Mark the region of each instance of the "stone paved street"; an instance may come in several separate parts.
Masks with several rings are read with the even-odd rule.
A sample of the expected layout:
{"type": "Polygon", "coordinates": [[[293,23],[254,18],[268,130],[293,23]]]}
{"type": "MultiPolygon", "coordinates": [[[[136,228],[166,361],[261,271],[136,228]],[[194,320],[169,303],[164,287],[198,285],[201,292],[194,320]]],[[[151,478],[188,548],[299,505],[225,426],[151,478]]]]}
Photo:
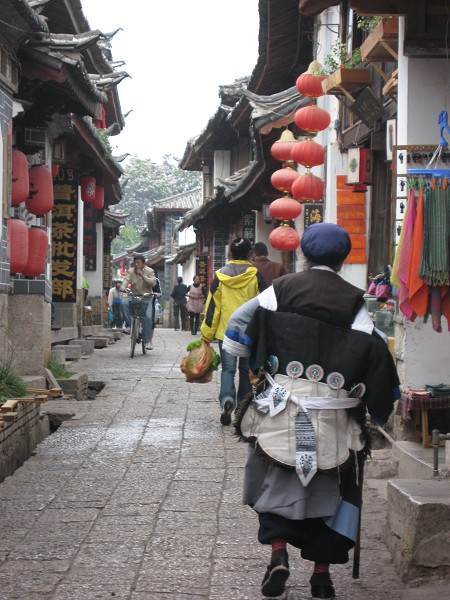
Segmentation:
{"type": "MultiPolygon", "coordinates": [[[[268,560],[268,550],[256,544],[256,518],[250,509],[241,505],[241,484],[246,447],[235,440],[229,428],[222,429],[218,422],[217,384],[186,385],[178,366],[189,335],[160,329],[155,336],[155,350],[145,357],[139,354],[132,362],[128,357],[128,338],[80,362],[78,370],[87,372],[92,379],[102,379],[108,384],[94,402],[55,404],[59,411],[76,411],[76,416],[42,443],[33,457],[0,486],[0,600],[92,600],[96,599],[135,600],[259,600],[259,585],[268,560]]],[[[408,597],[391,564],[390,556],[382,541],[385,524],[385,503],[369,481],[366,496],[361,580],[352,582],[350,565],[332,569],[340,600],[382,600],[408,597]]],[[[292,550],[291,598],[309,599],[309,566],[292,550]]]]}

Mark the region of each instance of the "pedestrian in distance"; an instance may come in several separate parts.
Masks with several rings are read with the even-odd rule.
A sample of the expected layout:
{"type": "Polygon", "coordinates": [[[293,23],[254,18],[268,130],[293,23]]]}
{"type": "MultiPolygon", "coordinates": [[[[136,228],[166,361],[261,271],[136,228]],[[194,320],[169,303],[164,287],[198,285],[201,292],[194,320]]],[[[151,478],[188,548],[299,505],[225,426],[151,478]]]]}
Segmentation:
{"type": "MultiPolygon", "coordinates": [[[[250,357],[255,377],[256,395],[249,395],[236,418],[237,433],[250,444],[244,483],[244,502],[257,512],[259,519],[258,541],[272,547],[271,560],[262,582],[262,594],[268,598],[282,596],[289,573],[287,543],[301,550],[302,558],[315,563],[310,581],[312,598],[328,599],[336,596],[329,570],[329,564],[344,564],[349,560],[348,551],[355,546],[354,561],[358,556],[364,460],[370,450],[370,438],[366,422],[366,410],[375,423],[382,425],[387,421],[399,396],[399,381],[393,359],[385,342],[377,333],[364,304],[364,292],[343,280],[338,273],[352,246],[347,231],[333,224],[323,223],[307,227],[300,246],[309,264],[307,270],[279,278],[259,296],[239,308],[230,318],[222,346],[230,355],[250,357]]],[[[358,563],[354,563],[354,577],[358,574],[358,563]]]]}
{"type": "Polygon", "coordinates": [[[196,275],[193,280],[192,284],[188,289],[188,299],[186,307],[189,314],[191,334],[195,336],[198,334],[200,315],[203,313],[205,305],[205,297],[203,288],[200,281],[200,277],[196,275]]]}
{"type": "Polygon", "coordinates": [[[256,268],[250,261],[251,244],[247,239],[237,238],[230,244],[230,257],[225,266],[216,272],[208,296],[205,309],[205,318],[201,327],[202,339],[210,344],[216,338],[219,342],[221,361],[221,378],[219,400],[221,411],[220,422],[224,425],[230,425],[232,412],[251,389],[249,378],[249,363],[247,357],[238,358],[227,351],[223,347],[223,339],[229,318],[237,308],[259,294],[265,287],[264,281],[256,268]],[[235,377],[237,366],[239,370],[239,383],[237,393],[235,385],[235,377]]]}
{"type": "Polygon", "coordinates": [[[253,263],[261,274],[267,286],[272,284],[273,280],[286,274],[288,274],[283,264],[273,261],[268,258],[268,248],[263,242],[257,242],[253,248],[253,263]]]}
{"type": "Polygon", "coordinates": [[[187,329],[187,317],[188,315],[186,306],[187,300],[188,287],[183,282],[183,277],[177,277],[177,283],[174,287],[171,293],[171,298],[173,299],[174,317],[174,328],[176,331],[180,329],[185,330],[187,329]]]}
{"type": "MultiPolygon", "coordinates": [[[[141,296],[152,293],[156,283],[156,278],[153,269],[145,265],[145,258],[141,255],[135,255],[133,262],[133,266],[129,269],[123,284],[124,289],[129,287],[134,294],[141,296]]],[[[143,329],[143,341],[147,348],[150,349],[149,343],[152,326],[152,298],[149,297],[144,300],[146,307],[143,329]]],[[[130,303],[134,300],[131,298],[130,303]]]]}
{"type": "Polygon", "coordinates": [[[121,329],[124,321],[122,305],[122,281],[118,279],[113,281],[113,285],[109,291],[108,298],[108,306],[111,311],[113,316],[112,325],[112,329],[121,329]]]}

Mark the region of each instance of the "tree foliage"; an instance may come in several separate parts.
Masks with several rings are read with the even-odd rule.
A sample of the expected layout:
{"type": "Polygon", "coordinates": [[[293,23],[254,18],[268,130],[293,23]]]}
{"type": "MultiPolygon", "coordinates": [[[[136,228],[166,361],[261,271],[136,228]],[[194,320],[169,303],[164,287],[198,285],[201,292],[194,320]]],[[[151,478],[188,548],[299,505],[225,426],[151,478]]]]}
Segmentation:
{"type": "Polygon", "coordinates": [[[140,240],[140,235],[136,228],[132,225],[126,225],[120,229],[120,233],[112,242],[111,246],[111,250],[113,254],[119,254],[122,252],[138,243],[140,240]]]}
{"type": "Polygon", "coordinates": [[[200,177],[198,173],[179,170],[176,159],[171,155],[165,155],[160,163],[134,155],[128,160],[122,180],[123,198],[118,208],[122,211],[129,213],[127,224],[140,231],[146,224],[145,211],[154,201],[193,189],[200,185],[200,177]]]}

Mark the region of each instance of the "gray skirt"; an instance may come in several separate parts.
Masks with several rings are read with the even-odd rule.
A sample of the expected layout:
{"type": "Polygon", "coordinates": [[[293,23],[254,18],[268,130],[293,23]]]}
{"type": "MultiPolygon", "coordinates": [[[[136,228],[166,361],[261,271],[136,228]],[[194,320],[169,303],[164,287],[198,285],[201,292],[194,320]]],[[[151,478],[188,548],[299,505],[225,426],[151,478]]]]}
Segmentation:
{"type": "Polygon", "coordinates": [[[294,469],[289,470],[276,465],[257,453],[253,447],[249,446],[244,479],[244,504],[251,506],[258,513],[272,513],[291,520],[299,520],[322,517],[324,518],[333,516],[337,509],[340,498],[339,482],[337,474],[333,472],[328,473],[318,472],[307,487],[303,487],[294,469]]]}

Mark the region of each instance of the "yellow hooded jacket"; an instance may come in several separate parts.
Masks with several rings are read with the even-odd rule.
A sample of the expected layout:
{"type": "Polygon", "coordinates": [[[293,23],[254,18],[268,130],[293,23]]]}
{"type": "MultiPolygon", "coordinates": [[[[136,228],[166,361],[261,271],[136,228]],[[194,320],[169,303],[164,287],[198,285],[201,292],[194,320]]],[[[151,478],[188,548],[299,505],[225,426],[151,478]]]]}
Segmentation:
{"type": "Polygon", "coordinates": [[[256,268],[247,260],[231,260],[221,269],[216,271],[207,300],[205,310],[205,318],[201,327],[201,333],[203,338],[208,341],[215,339],[223,340],[227,324],[234,311],[240,306],[260,293],[266,287],[264,281],[256,268]]]}

